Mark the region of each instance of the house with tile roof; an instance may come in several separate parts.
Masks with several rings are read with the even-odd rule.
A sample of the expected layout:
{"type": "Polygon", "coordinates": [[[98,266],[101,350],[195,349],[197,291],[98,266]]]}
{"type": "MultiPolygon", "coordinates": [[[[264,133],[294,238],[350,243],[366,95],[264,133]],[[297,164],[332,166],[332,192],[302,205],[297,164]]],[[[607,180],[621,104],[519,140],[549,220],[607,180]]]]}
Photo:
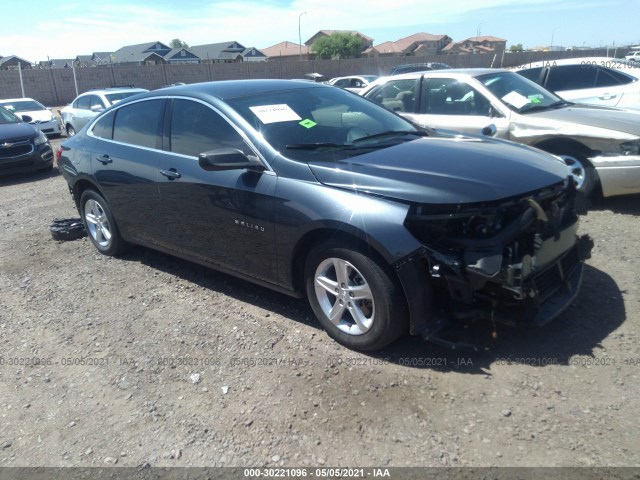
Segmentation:
{"type": "Polygon", "coordinates": [[[461,54],[484,53],[501,53],[505,51],[507,40],[492,36],[479,36],[475,37],[471,37],[462,41],[448,44],[445,48],[442,49],[441,53],[446,54],[461,54]]]}
{"type": "Polygon", "coordinates": [[[303,59],[304,60],[309,60],[316,56],[309,51],[309,46],[287,41],[284,41],[266,48],[261,49],[261,52],[271,61],[287,61],[303,59]]]}
{"type": "Polygon", "coordinates": [[[432,55],[436,54],[446,46],[452,42],[452,38],[447,35],[437,35],[421,32],[403,38],[396,41],[389,41],[370,47],[363,52],[363,56],[372,57],[391,56],[395,57],[400,56],[419,56],[432,55]]]}

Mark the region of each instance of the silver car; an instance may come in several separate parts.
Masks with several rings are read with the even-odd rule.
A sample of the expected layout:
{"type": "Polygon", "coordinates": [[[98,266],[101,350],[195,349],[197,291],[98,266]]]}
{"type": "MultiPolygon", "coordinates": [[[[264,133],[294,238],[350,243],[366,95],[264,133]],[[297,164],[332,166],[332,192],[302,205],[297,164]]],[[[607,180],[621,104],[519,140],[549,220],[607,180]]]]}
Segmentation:
{"type": "Polygon", "coordinates": [[[329,80],[329,84],[346,90],[351,91],[356,93],[367,87],[367,86],[378,78],[378,76],[372,75],[358,75],[354,76],[336,77],[329,80]]]}
{"type": "Polygon", "coordinates": [[[129,87],[115,87],[111,88],[92,90],[79,95],[72,103],[63,108],[60,112],[64,128],[68,137],[72,136],[81,129],[100,112],[112,105],[132,95],[139,93],[147,92],[148,90],[139,88],[129,87]]]}
{"type": "Polygon", "coordinates": [[[532,146],[561,157],[567,164],[580,190],[587,196],[599,185],[604,196],[640,193],[640,111],[575,104],[566,101],[535,83],[513,72],[500,69],[457,69],[414,73],[379,79],[363,91],[362,95],[411,120],[419,125],[472,133],[483,133],[532,146]]]}
{"type": "Polygon", "coordinates": [[[583,58],[567,59],[531,63],[515,69],[519,74],[537,83],[559,95],[564,99],[572,102],[640,110],[640,63],[630,62],[613,58],[599,57],[587,57],[583,58]]]}

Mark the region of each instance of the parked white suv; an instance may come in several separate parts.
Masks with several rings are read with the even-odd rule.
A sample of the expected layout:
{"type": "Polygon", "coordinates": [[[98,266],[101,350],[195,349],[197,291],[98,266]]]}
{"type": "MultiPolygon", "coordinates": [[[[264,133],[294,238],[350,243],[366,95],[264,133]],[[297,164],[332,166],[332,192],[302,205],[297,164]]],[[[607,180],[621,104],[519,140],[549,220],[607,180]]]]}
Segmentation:
{"type": "Polygon", "coordinates": [[[100,112],[112,105],[132,95],[145,92],[149,90],[132,87],[113,87],[111,88],[91,90],[80,95],[70,104],[63,108],[60,112],[64,128],[68,136],[71,137],[83,127],[100,112]]]}

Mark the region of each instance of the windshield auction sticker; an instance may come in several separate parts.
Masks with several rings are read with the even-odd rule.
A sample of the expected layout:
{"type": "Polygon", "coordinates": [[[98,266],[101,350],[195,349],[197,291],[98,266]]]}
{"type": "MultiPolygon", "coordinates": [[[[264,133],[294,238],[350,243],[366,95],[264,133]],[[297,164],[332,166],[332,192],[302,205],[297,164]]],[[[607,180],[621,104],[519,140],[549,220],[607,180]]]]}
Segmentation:
{"type": "Polygon", "coordinates": [[[513,91],[508,94],[502,97],[502,100],[518,109],[519,109],[532,102],[530,100],[517,92],[513,91]]]}
{"type": "Polygon", "coordinates": [[[298,121],[302,118],[294,112],[287,104],[278,104],[276,105],[267,105],[250,107],[250,109],[258,118],[263,124],[291,121],[298,121]]]}

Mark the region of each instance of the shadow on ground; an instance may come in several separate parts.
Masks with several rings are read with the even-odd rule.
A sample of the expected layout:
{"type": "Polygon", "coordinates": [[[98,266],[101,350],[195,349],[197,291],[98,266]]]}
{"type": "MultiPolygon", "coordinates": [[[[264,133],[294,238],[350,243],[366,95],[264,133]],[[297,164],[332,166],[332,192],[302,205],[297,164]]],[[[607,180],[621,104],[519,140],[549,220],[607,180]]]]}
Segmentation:
{"type": "Polygon", "coordinates": [[[634,215],[640,215],[640,194],[634,195],[625,195],[607,198],[603,198],[601,197],[593,200],[590,205],[590,210],[595,211],[612,211],[616,213],[634,215]]]}
{"type": "Polygon", "coordinates": [[[0,177],[0,188],[6,186],[11,186],[39,182],[50,178],[60,176],[59,172],[57,168],[49,170],[34,172],[29,172],[16,174],[0,177]]]}
{"type": "MultiPolygon", "coordinates": [[[[605,273],[588,265],[585,268],[582,288],[575,302],[553,322],[541,328],[500,328],[496,339],[492,341],[489,351],[474,352],[453,350],[427,342],[417,337],[405,337],[383,350],[368,355],[389,362],[408,367],[486,375],[492,364],[499,359],[510,359],[533,366],[566,365],[573,356],[579,355],[594,356],[603,340],[623,323],[626,317],[622,293],[613,279],[605,273]]],[[[149,249],[138,247],[126,255],[123,260],[140,262],[150,267],[181,278],[209,290],[213,290],[288,318],[293,321],[319,329],[321,328],[304,301],[287,296],[219,272],[149,249]]]]}

